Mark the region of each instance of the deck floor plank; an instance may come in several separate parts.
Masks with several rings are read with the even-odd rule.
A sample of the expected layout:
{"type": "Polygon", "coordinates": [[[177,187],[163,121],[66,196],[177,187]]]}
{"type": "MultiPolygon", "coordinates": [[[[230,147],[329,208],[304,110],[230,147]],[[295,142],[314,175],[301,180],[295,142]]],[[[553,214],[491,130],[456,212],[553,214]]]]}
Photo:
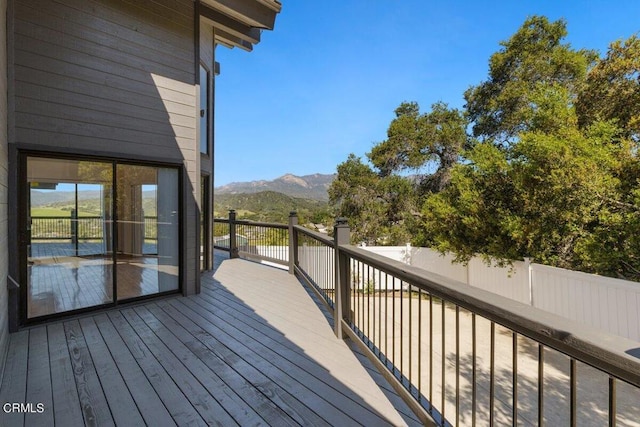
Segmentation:
{"type": "Polygon", "coordinates": [[[103,390],[102,388],[78,321],[76,320],[63,323],[64,327],[76,383],[78,393],[85,423],[89,425],[115,425],[103,390]]]}
{"type": "MultiPolygon", "coordinates": [[[[344,406],[354,409],[345,399],[320,380],[301,369],[289,360],[285,360],[282,353],[286,353],[286,349],[276,347],[278,352],[274,351],[253,338],[235,327],[224,322],[218,318],[210,319],[203,317],[208,311],[192,299],[183,299],[174,303],[183,305],[182,310],[191,310],[194,316],[200,315],[202,320],[202,327],[226,345],[231,346],[234,352],[264,372],[271,372],[272,378],[284,382],[287,378],[286,389],[328,422],[333,425],[345,425],[358,423],[358,419],[344,411],[344,406]]],[[[328,372],[324,374],[330,376],[328,372]]]]}
{"type": "Polygon", "coordinates": [[[121,373],[147,425],[152,426],[164,426],[175,425],[173,418],[156,392],[143,371],[138,364],[135,358],[131,353],[111,322],[105,314],[101,314],[93,317],[93,318],[121,373]]]}
{"type": "Polygon", "coordinates": [[[281,378],[282,372],[274,370],[273,366],[262,361],[257,363],[251,358],[246,358],[242,352],[237,352],[227,347],[224,341],[225,337],[219,335],[211,334],[211,329],[205,324],[206,319],[199,317],[194,312],[186,316],[180,311],[186,307],[175,307],[171,304],[161,304],[162,309],[182,326],[194,334],[204,344],[234,370],[241,372],[244,377],[250,381],[252,385],[275,402],[295,420],[302,425],[321,426],[331,425],[319,415],[299,400],[300,394],[296,395],[289,392],[293,388],[288,386],[294,382],[289,376],[281,378]]]}
{"type": "Polygon", "coordinates": [[[39,408],[33,407],[25,413],[25,425],[30,426],[43,426],[47,427],[53,425],[54,419],[52,388],[50,367],[49,360],[49,349],[46,328],[39,328],[32,331],[29,336],[29,354],[27,378],[27,386],[26,403],[33,405],[43,404],[44,408],[42,414],[38,413],[39,408]]]}
{"type": "Polygon", "coordinates": [[[116,364],[113,359],[92,318],[84,318],[80,320],[80,325],[97,373],[103,389],[109,391],[105,395],[113,416],[116,425],[136,427],[144,424],[143,418],[126,385],[116,364]]]}
{"type": "Polygon", "coordinates": [[[65,426],[79,425],[83,423],[83,417],[72,365],[67,344],[64,328],[61,323],[55,323],[47,327],[49,346],[49,353],[51,372],[52,389],[54,390],[53,397],[54,420],[56,425],[65,426]]]}
{"type": "MultiPolygon", "coordinates": [[[[138,315],[148,324],[153,327],[158,337],[170,347],[181,360],[189,361],[190,367],[199,373],[199,377],[209,389],[217,388],[224,393],[228,393],[230,398],[241,402],[251,408],[255,415],[261,418],[271,425],[294,426],[299,425],[293,420],[280,408],[255,388],[244,378],[221,360],[188,331],[167,316],[163,316],[161,310],[150,305],[136,308],[138,315]],[[222,382],[227,387],[219,387],[222,382]]],[[[242,425],[246,424],[234,414],[235,419],[242,425]]]]}
{"type": "MultiPolygon", "coordinates": [[[[193,405],[207,423],[209,425],[230,426],[239,424],[230,414],[227,407],[223,407],[217,399],[221,397],[216,389],[208,390],[193,373],[189,371],[182,360],[178,359],[171,349],[167,347],[132,309],[122,310],[121,313],[156,358],[165,368],[176,384],[189,399],[193,405]]],[[[225,403],[229,403],[226,399],[225,403]]]]}
{"type": "Polygon", "coordinates": [[[0,413],[0,425],[141,425],[160,426],[195,425],[348,426],[419,425],[391,388],[358,351],[333,335],[330,315],[312,294],[293,276],[282,270],[242,260],[221,260],[216,252],[215,273],[202,273],[202,294],[187,297],[173,296],[76,316],[29,328],[11,335],[0,394],[2,402],[45,403],[44,414],[0,413]]]}
{"type": "MultiPolygon", "coordinates": [[[[281,356],[273,359],[277,366],[294,374],[295,378],[306,384],[313,384],[314,390],[322,391],[332,405],[367,425],[381,423],[381,417],[360,403],[360,397],[344,384],[327,375],[327,370],[310,359],[302,350],[295,351],[282,344],[289,339],[278,333],[274,334],[272,328],[256,323],[255,328],[247,323],[240,327],[240,321],[227,313],[225,309],[215,306],[204,298],[198,298],[196,302],[206,309],[211,310],[216,310],[217,318],[226,321],[220,323],[225,331],[231,335],[245,335],[246,340],[253,339],[262,346],[263,351],[269,356],[281,356]],[[278,349],[277,353],[272,349],[278,349]]],[[[303,331],[297,338],[296,343],[307,347],[323,341],[317,337],[309,336],[303,331]]],[[[330,346],[320,353],[329,357],[332,350],[330,346]]],[[[344,372],[344,377],[348,379],[348,372],[344,372]]]]}
{"type": "MultiPolygon", "coordinates": [[[[4,403],[22,403],[26,402],[27,383],[27,369],[29,346],[29,330],[24,330],[11,335],[0,391],[0,400],[4,403]]],[[[19,412],[10,412],[0,411],[0,425],[7,425],[19,427],[24,425],[24,414],[19,412]]]]}
{"type": "MultiPolygon", "coordinates": [[[[286,353],[279,353],[288,360],[295,362],[297,366],[312,374],[317,374],[321,379],[323,372],[318,370],[314,360],[299,344],[310,345],[317,343],[322,343],[326,345],[319,345],[320,353],[327,355],[331,355],[334,336],[329,339],[325,336],[315,334],[304,322],[302,318],[294,324],[290,325],[291,330],[289,335],[285,337],[274,327],[259,320],[260,316],[243,307],[234,306],[231,301],[226,301],[222,298],[218,300],[209,299],[205,296],[197,302],[207,309],[216,310],[217,316],[228,324],[233,325],[248,335],[252,335],[259,342],[269,348],[282,347],[286,353]],[[289,339],[292,334],[296,334],[296,345],[289,339]]],[[[338,391],[347,395],[353,393],[348,387],[338,384],[329,384],[338,391]]]]}
{"type": "MultiPolygon", "coordinates": [[[[228,290],[204,286],[201,300],[206,301],[214,307],[217,316],[226,320],[229,324],[238,325],[245,324],[246,328],[242,326],[242,330],[254,329],[259,336],[263,335],[277,341],[282,346],[313,363],[313,359],[298,346],[292,343],[290,338],[283,338],[276,328],[268,323],[264,317],[258,315],[245,305],[239,303],[228,290]]],[[[369,374],[381,388],[402,414],[419,424],[420,422],[383,377],[361,352],[357,346],[351,346],[352,351],[369,374]]],[[[298,320],[288,327],[299,331],[301,336],[309,339],[309,345],[318,344],[327,338],[323,335],[317,334],[315,329],[309,327],[305,322],[308,316],[298,316],[287,310],[286,318],[278,313],[277,317],[284,318],[288,321],[298,320]]],[[[330,345],[319,345],[319,349],[327,349],[326,356],[331,352],[330,345]]],[[[261,297],[261,301],[270,302],[268,297],[261,297]]],[[[287,301],[276,300],[277,305],[287,301]]],[[[336,388],[340,389],[340,384],[332,384],[336,388]]],[[[273,321],[274,317],[269,317],[273,321]]]]}
{"type": "Polygon", "coordinates": [[[206,426],[206,423],[193,406],[189,400],[181,391],[170,376],[143,342],[137,335],[122,316],[119,311],[108,312],[109,318],[120,335],[129,350],[137,361],[140,366],[167,408],[178,425],[195,425],[206,426]]]}

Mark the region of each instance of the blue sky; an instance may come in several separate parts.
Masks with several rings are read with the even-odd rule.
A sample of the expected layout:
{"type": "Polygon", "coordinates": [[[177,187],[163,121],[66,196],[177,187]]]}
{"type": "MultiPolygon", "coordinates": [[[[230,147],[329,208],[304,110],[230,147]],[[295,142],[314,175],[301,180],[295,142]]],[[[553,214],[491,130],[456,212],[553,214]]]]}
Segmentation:
{"type": "Polygon", "coordinates": [[[376,143],[384,139],[395,108],[403,101],[417,101],[425,112],[433,102],[441,100],[455,107],[463,107],[463,91],[487,78],[489,56],[499,49],[499,42],[511,36],[529,15],[540,14],[555,20],[563,17],[568,23],[568,41],[573,47],[594,49],[604,52],[611,41],[628,37],[640,30],[640,1],[517,0],[501,1],[353,0],[282,0],[283,8],[277,19],[275,30],[263,32],[261,41],[251,53],[218,47],[215,54],[223,72],[216,79],[215,110],[215,186],[231,182],[275,178],[284,174],[332,173],[350,152],[362,157],[376,143]]]}

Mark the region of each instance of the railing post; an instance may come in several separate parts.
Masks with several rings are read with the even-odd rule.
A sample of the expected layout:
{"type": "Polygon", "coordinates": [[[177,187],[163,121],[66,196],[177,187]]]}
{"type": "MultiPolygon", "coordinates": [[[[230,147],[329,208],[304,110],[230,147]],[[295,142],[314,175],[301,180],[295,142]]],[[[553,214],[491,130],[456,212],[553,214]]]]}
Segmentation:
{"type": "Polygon", "coordinates": [[[295,266],[297,265],[298,257],[298,252],[297,248],[298,244],[297,233],[293,227],[298,224],[298,219],[296,211],[291,211],[289,217],[289,226],[288,230],[289,234],[289,274],[295,274],[295,266]]]}
{"type": "Polygon", "coordinates": [[[78,214],[76,209],[72,209],[70,214],[71,216],[70,222],[71,228],[71,238],[75,248],[75,255],[78,256],[79,248],[79,244],[78,233],[79,229],[78,218],[78,214]]]}
{"type": "Polygon", "coordinates": [[[346,218],[337,218],[334,228],[335,256],[335,290],[334,313],[334,332],[338,338],[343,339],[342,322],[343,319],[347,320],[350,308],[349,298],[350,290],[350,258],[340,250],[340,245],[345,245],[350,243],[350,230],[346,218]]]}
{"type": "Polygon", "coordinates": [[[229,244],[230,258],[239,258],[239,253],[237,245],[236,232],[236,211],[232,209],[229,212],[229,244]]]}

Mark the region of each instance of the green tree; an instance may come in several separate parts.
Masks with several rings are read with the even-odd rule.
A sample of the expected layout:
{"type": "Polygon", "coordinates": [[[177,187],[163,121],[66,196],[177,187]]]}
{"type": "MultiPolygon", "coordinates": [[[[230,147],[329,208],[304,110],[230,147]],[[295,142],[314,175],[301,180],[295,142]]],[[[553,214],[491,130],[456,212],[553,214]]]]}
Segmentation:
{"type": "Polygon", "coordinates": [[[513,36],[501,43],[502,49],[492,55],[489,61],[489,76],[487,80],[465,92],[466,108],[468,116],[473,125],[474,136],[489,140],[494,139],[498,144],[512,143],[519,133],[529,129],[532,111],[536,106],[530,96],[539,89],[539,85],[554,85],[565,88],[573,97],[576,93],[577,87],[586,75],[589,66],[597,56],[595,52],[587,50],[575,50],[562,40],[567,36],[566,23],[563,19],[551,23],[545,16],[532,16],[526,20],[513,36]]]}
{"type": "Polygon", "coordinates": [[[378,244],[405,244],[410,237],[406,222],[417,209],[413,206],[413,186],[408,179],[395,175],[381,176],[354,154],[350,154],[347,160],[339,165],[337,169],[337,176],[328,190],[330,201],[336,212],[337,216],[342,216],[348,218],[352,233],[352,239],[354,243],[364,242],[371,245],[378,244]]]}
{"type": "Polygon", "coordinates": [[[449,108],[447,104],[440,102],[433,104],[430,112],[420,114],[417,102],[403,102],[395,111],[396,116],[391,123],[387,132],[387,139],[375,145],[367,156],[382,177],[405,172],[416,172],[419,186],[423,191],[432,192],[439,192],[448,184],[450,177],[450,171],[457,161],[460,152],[467,141],[466,127],[467,123],[463,113],[459,110],[449,108]]]}
{"type": "Polygon", "coordinates": [[[622,131],[624,136],[634,138],[636,142],[640,141],[640,39],[635,35],[624,41],[618,40],[611,44],[605,57],[598,61],[594,67],[590,70],[578,96],[576,107],[581,127],[586,127],[598,120],[614,120],[622,131]]]}
{"type": "Polygon", "coordinates": [[[378,189],[379,177],[369,166],[362,162],[360,157],[350,154],[347,160],[337,166],[337,176],[328,190],[330,204],[335,207],[337,216],[347,217],[352,231],[352,241],[374,243],[381,233],[381,220],[383,216],[384,208],[382,201],[378,196],[378,189]]]}
{"type": "Polygon", "coordinates": [[[431,245],[442,251],[455,253],[458,260],[465,261],[476,254],[504,261],[532,257],[538,262],[555,266],[632,279],[640,278],[637,229],[640,224],[638,163],[631,141],[620,139],[620,130],[610,122],[596,122],[586,129],[578,129],[575,110],[562,90],[552,86],[537,94],[546,98],[531,116],[532,130],[520,133],[517,140],[507,148],[496,146],[489,142],[482,142],[464,153],[465,162],[459,164],[453,169],[451,184],[442,192],[428,198],[423,207],[424,229],[428,231],[431,245]]]}

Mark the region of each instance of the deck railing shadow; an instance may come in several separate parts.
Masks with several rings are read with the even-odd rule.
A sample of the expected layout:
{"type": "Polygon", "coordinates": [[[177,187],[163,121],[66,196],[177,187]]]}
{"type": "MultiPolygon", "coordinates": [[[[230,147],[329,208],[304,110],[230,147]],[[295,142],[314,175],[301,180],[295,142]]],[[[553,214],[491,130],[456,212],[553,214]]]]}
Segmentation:
{"type": "MultiPolygon", "coordinates": [[[[479,417],[491,424],[514,421],[533,424],[554,423],[574,425],[583,418],[594,425],[604,421],[612,425],[618,420],[625,422],[640,418],[640,364],[633,354],[638,344],[491,293],[363,250],[349,244],[349,230],[345,219],[337,219],[332,238],[300,227],[293,212],[289,222],[289,272],[298,276],[324,306],[322,312],[338,338],[350,338],[390,382],[419,418],[426,424],[453,425],[479,417]]],[[[217,220],[232,229],[236,217],[234,212],[227,220],[217,220]]],[[[232,258],[237,255],[231,238],[229,249],[232,258]]]]}
{"type": "MultiPolygon", "coordinates": [[[[299,285],[298,281],[281,270],[263,271],[272,268],[267,266],[242,266],[227,263],[228,258],[214,252],[214,257],[218,260],[215,275],[206,274],[203,278],[202,294],[186,299],[164,302],[161,307],[176,316],[188,314],[193,321],[197,316],[199,331],[197,337],[224,345],[234,341],[231,351],[262,372],[254,373],[260,377],[267,376],[273,390],[263,390],[268,396],[281,396],[284,391],[302,396],[317,394],[321,403],[306,402],[312,405],[320,416],[334,426],[345,422],[369,425],[395,423],[402,420],[409,425],[420,424],[410,410],[361,354],[358,360],[354,354],[346,365],[353,367],[365,361],[363,368],[378,387],[382,386],[382,395],[400,410],[398,419],[388,419],[378,409],[385,406],[378,400],[379,406],[373,404],[370,398],[366,400],[341,378],[325,367],[335,356],[328,354],[340,346],[322,350],[318,348],[333,340],[330,315],[314,294],[299,285]],[[298,291],[290,300],[280,301],[283,296],[282,292],[272,293],[273,289],[283,286],[273,280],[288,282],[286,288],[298,291]],[[283,313],[273,312],[274,318],[269,318],[269,311],[281,304],[287,307],[287,303],[294,303],[283,313]],[[256,292],[255,300],[262,310],[258,313],[248,294],[252,292],[247,287],[264,290],[256,292]],[[302,336],[304,328],[314,329],[309,333],[318,335],[317,341],[302,336]],[[255,272],[270,279],[265,283],[254,276],[255,272]],[[330,415],[321,410],[323,406],[335,413],[330,415]],[[206,317],[207,312],[216,313],[214,317],[206,317]],[[317,356],[323,354],[327,357],[319,361],[317,356]],[[311,324],[305,324],[309,318],[313,319],[311,324]],[[311,308],[318,310],[314,313],[309,313],[311,308]],[[317,333],[319,329],[324,329],[324,333],[317,333]],[[320,313],[323,321],[318,322],[320,313]]],[[[343,345],[342,357],[350,351],[343,345]]],[[[312,422],[312,417],[303,423],[312,422]]],[[[296,421],[304,421],[304,416],[296,421]]]]}

